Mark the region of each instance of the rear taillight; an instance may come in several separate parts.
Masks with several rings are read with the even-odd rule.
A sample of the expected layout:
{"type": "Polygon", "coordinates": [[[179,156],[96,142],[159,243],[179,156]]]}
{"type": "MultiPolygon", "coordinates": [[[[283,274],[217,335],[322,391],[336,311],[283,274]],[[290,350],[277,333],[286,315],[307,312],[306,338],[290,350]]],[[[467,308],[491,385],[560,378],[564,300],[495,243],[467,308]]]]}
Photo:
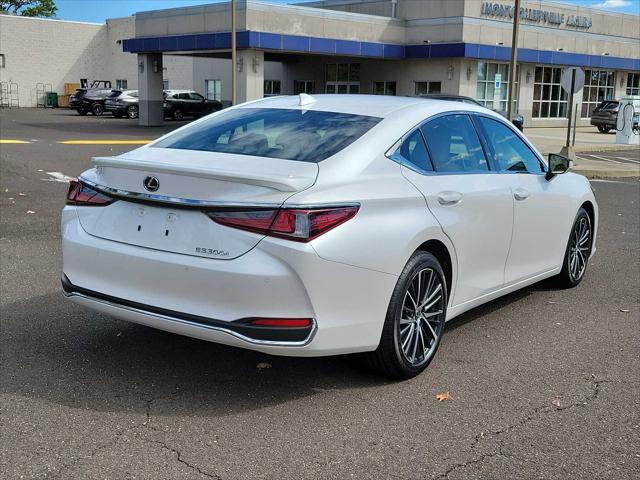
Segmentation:
{"type": "Polygon", "coordinates": [[[302,242],[307,242],[316,238],[352,218],[357,212],[359,207],[355,206],[331,207],[317,209],[290,209],[255,211],[219,212],[207,212],[208,216],[218,224],[271,236],[302,242]]]}
{"type": "Polygon", "coordinates": [[[114,199],[106,194],[97,191],[83,184],[77,180],[73,179],[70,182],[67,198],[67,205],[88,206],[105,206],[113,203],[114,199]]]}

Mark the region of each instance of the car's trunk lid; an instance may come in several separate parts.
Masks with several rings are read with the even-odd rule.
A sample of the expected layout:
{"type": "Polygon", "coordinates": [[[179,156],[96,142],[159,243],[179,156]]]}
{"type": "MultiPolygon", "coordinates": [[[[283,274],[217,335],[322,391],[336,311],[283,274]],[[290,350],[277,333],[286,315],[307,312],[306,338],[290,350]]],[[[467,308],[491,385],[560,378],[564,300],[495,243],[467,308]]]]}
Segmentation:
{"type": "Polygon", "coordinates": [[[119,199],[107,207],[90,207],[78,208],[81,225],[89,234],[106,239],[159,250],[219,259],[232,259],[244,254],[260,241],[261,235],[220,225],[211,220],[205,213],[210,210],[229,209],[255,210],[276,209],[290,196],[313,185],[318,173],[318,164],[312,163],[241,155],[160,148],[142,148],[121,156],[93,158],[94,168],[82,174],[81,180],[119,199]],[[150,192],[144,183],[152,177],[157,181],[157,190],[152,181],[150,192]]]}

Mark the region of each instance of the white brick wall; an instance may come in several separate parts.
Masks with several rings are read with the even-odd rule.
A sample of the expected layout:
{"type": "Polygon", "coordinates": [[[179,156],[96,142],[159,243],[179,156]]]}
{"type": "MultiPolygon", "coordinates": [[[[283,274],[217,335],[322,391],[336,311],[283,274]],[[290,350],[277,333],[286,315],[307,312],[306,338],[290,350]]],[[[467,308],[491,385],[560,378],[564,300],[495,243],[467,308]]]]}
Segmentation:
{"type": "Polygon", "coordinates": [[[52,88],[60,94],[64,93],[64,83],[69,82],[78,83],[82,77],[92,79],[107,77],[109,67],[105,61],[106,53],[106,26],[104,25],[0,15],[0,53],[5,54],[5,68],[0,68],[0,81],[14,82],[18,84],[20,106],[36,107],[36,83],[50,83],[52,88]]]}

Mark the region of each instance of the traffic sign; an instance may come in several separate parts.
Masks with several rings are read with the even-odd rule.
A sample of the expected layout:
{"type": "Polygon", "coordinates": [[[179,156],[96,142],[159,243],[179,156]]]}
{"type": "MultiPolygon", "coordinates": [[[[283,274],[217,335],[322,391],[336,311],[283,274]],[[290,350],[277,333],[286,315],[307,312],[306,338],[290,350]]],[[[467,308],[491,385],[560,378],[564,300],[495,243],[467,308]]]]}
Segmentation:
{"type": "Polygon", "coordinates": [[[569,94],[578,92],[582,89],[584,85],[585,75],[583,70],[579,67],[567,67],[563,69],[561,77],[561,83],[563,90],[569,94]],[[574,81],[573,90],[571,85],[573,74],[575,70],[575,77],[574,81]]]}

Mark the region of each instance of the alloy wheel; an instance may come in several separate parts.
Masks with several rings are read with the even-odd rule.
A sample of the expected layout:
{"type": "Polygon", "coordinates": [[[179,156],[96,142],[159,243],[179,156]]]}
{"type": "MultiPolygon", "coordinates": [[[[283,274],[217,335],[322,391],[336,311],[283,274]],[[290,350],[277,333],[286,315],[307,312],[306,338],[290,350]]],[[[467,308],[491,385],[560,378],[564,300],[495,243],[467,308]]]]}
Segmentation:
{"type": "Polygon", "coordinates": [[[585,272],[591,246],[590,236],[591,237],[590,227],[587,217],[581,217],[575,226],[572,234],[569,252],[569,271],[573,281],[579,281],[585,272]]]}
{"type": "Polygon", "coordinates": [[[436,271],[431,268],[425,268],[416,273],[409,284],[404,297],[399,324],[399,345],[405,360],[414,366],[419,366],[428,361],[433,354],[443,331],[444,325],[444,292],[442,280],[436,271]]]}

